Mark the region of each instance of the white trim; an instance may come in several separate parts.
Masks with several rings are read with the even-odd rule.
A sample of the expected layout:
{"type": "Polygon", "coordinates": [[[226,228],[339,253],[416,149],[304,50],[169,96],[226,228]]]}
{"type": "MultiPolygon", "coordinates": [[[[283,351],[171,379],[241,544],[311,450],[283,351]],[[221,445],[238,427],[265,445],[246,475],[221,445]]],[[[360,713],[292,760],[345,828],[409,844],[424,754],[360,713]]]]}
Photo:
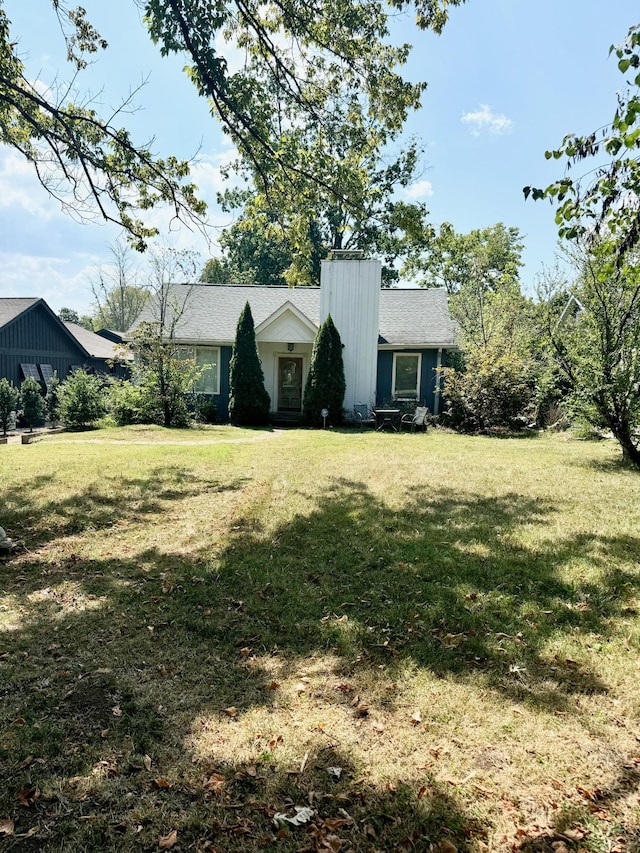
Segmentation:
{"type": "Polygon", "coordinates": [[[442,349],[452,350],[453,349],[458,349],[458,345],[453,342],[428,342],[417,344],[378,344],[378,351],[399,351],[404,353],[415,352],[418,347],[423,350],[442,349]]]}
{"type": "MultiPolygon", "coordinates": [[[[421,371],[422,361],[422,352],[401,351],[399,353],[394,352],[393,360],[391,392],[393,397],[399,396],[396,390],[396,368],[397,356],[414,356],[418,358],[417,374],[416,400],[420,400],[421,371]]],[[[406,390],[403,390],[401,396],[407,396],[406,390]]]]}
{"type": "Polygon", "coordinates": [[[309,332],[311,336],[311,342],[315,337],[318,327],[315,323],[289,300],[287,301],[261,322],[255,326],[255,332],[256,338],[268,328],[273,323],[287,312],[292,313],[309,332]]]}

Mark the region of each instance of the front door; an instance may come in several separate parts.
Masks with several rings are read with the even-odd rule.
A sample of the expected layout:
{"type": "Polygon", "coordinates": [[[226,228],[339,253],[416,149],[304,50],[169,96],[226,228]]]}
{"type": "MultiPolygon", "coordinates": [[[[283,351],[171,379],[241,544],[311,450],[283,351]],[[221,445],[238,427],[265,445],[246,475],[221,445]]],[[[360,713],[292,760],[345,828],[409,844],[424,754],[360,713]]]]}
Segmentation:
{"type": "Polygon", "coordinates": [[[303,359],[299,357],[288,357],[279,357],[278,364],[278,411],[285,412],[300,412],[302,408],[302,379],[303,359]]]}

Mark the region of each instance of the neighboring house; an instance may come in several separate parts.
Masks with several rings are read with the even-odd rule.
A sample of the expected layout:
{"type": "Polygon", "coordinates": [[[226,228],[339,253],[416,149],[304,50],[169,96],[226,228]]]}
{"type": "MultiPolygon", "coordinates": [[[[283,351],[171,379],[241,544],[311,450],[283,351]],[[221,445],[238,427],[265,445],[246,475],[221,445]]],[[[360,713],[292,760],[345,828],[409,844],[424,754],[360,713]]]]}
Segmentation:
{"type": "MultiPolygon", "coordinates": [[[[320,324],[330,313],[342,338],[346,385],[344,409],[351,412],[356,404],[379,405],[399,398],[425,403],[434,414],[439,414],[439,377],[437,371],[447,351],[456,348],[456,330],[449,313],[445,289],[381,289],[381,266],[378,261],[340,260],[322,261],[321,287],[281,287],[242,285],[175,284],[169,287],[167,304],[175,322],[173,337],[204,370],[196,390],[213,397],[220,417],[224,418],[229,401],[229,366],[238,318],[247,300],[250,304],[255,325],[256,339],[273,415],[299,416],[314,339],[320,324]]],[[[131,332],[143,321],[154,322],[158,309],[151,302],[142,312],[131,332]]]]}
{"type": "Polygon", "coordinates": [[[0,377],[8,378],[17,387],[29,375],[46,385],[55,371],[62,382],[73,369],[83,368],[95,373],[105,373],[117,376],[127,375],[128,367],[124,364],[114,343],[75,324],[61,321],[42,298],[0,298],[0,377]]]}

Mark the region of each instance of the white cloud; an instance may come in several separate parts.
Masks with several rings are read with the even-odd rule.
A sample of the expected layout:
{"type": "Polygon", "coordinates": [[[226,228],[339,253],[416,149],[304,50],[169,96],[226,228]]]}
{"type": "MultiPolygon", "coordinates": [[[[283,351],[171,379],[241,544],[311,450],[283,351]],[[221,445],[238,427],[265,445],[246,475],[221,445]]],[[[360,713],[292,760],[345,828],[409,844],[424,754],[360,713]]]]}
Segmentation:
{"type": "Polygon", "coordinates": [[[81,313],[88,313],[92,299],[89,283],[98,268],[97,259],[85,257],[81,264],[79,257],[66,258],[56,257],[37,257],[18,253],[0,252],[0,264],[3,271],[2,296],[42,297],[55,312],[64,306],[74,308],[81,313]]]}
{"type": "Polygon", "coordinates": [[[412,184],[404,190],[404,194],[407,198],[414,199],[418,199],[433,196],[433,188],[431,182],[427,180],[422,180],[412,184]]]}
{"type": "Polygon", "coordinates": [[[464,113],[461,118],[462,123],[470,126],[472,135],[479,136],[483,133],[488,133],[492,135],[502,135],[511,131],[513,127],[513,121],[506,116],[502,114],[495,113],[489,105],[481,104],[478,110],[473,112],[464,113]]]}
{"type": "Polygon", "coordinates": [[[0,207],[5,208],[19,207],[32,215],[48,221],[57,216],[62,215],[59,203],[54,201],[47,193],[37,179],[33,166],[22,156],[7,149],[0,150],[0,207]]]}

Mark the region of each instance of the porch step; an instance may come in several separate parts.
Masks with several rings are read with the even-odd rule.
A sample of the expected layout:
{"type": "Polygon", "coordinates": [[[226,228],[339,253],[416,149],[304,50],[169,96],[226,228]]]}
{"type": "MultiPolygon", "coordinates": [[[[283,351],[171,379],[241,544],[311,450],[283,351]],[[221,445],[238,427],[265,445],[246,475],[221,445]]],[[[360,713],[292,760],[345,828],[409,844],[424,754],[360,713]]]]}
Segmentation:
{"type": "Polygon", "coordinates": [[[283,427],[296,427],[301,425],[303,418],[302,413],[298,412],[275,412],[270,414],[270,421],[272,425],[283,427]]]}

